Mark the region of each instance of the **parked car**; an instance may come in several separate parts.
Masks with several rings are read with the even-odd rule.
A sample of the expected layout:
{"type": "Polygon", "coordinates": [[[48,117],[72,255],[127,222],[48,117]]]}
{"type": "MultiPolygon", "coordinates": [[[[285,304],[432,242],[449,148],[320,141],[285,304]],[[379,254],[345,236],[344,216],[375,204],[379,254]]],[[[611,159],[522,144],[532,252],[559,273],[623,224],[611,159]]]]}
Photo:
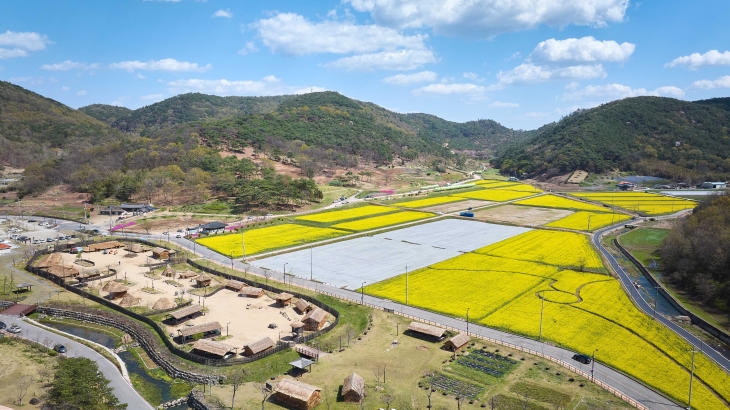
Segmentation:
{"type": "Polygon", "coordinates": [[[273,217],[274,215],[270,213],[269,213],[265,216],[269,217],[273,217]]]}
{"type": "Polygon", "coordinates": [[[177,234],[176,237],[177,238],[182,238],[182,235],[181,234],[177,234]]]}
{"type": "Polygon", "coordinates": [[[167,231],[163,232],[162,231],[162,235],[169,235],[169,232],[167,231]]]}
{"type": "Polygon", "coordinates": [[[19,326],[15,325],[12,325],[11,327],[7,329],[8,332],[16,334],[20,333],[22,330],[19,326]]]}
{"type": "Polygon", "coordinates": [[[0,321],[0,329],[6,329],[7,327],[7,325],[3,322],[0,321]]]}
{"type": "Polygon", "coordinates": [[[584,364],[590,364],[592,360],[591,359],[589,356],[582,354],[574,354],[572,358],[577,361],[584,364]]]}
{"type": "Polygon", "coordinates": [[[50,237],[46,239],[46,242],[54,242],[54,239],[50,237]]]}
{"type": "Polygon", "coordinates": [[[67,348],[64,345],[60,344],[56,344],[53,348],[55,351],[61,354],[63,354],[67,352],[67,348]]]}
{"type": "Polygon", "coordinates": [[[177,232],[181,233],[185,231],[183,229],[179,229],[178,228],[177,232]]]}

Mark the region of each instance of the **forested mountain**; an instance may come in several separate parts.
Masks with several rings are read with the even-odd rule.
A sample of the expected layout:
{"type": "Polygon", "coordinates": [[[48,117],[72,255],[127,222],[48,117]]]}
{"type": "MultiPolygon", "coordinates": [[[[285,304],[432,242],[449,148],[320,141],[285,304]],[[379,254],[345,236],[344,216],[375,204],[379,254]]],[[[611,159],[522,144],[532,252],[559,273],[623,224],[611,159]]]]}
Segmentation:
{"type": "Polygon", "coordinates": [[[730,111],[730,97],[724,97],[722,98],[715,98],[695,101],[695,103],[700,104],[712,106],[726,110],[730,111]]]}
{"type": "Polygon", "coordinates": [[[535,175],[546,173],[550,176],[579,169],[597,173],[613,170],[632,171],[644,175],[652,175],[678,180],[726,180],[730,175],[730,138],[727,131],[730,126],[730,112],[720,107],[724,105],[721,101],[709,102],[689,102],[659,97],[635,97],[607,103],[595,108],[574,113],[533,137],[500,150],[493,164],[505,173],[525,173],[535,175]]]}
{"type": "Polygon", "coordinates": [[[125,107],[102,104],[94,104],[81,108],[78,110],[109,125],[111,125],[119,118],[125,117],[134,111],[125,107]]]}

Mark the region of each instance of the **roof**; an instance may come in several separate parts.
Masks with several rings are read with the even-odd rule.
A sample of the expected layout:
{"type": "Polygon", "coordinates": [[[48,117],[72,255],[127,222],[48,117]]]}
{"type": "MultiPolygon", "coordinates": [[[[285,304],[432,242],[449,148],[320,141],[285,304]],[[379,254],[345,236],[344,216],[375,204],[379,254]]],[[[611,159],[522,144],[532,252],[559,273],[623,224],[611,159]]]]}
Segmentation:
{"type": "Polygon", "coordinates": [[[137,243],[134,243],[126,245],[125,249],[128,251],[136,253],[140,253],[144,252],[149,249],[137,243]]]}
{"type": "Polygon", "coordinates": [[[300,358],[288,364],[292,365],[292,366],[300,369],[304,369],[314,363],[313,361],[305,358],[300,358]]]}
{"type": "Polygon", "coordinates": [[[264,337],[264,338],[248,344],[243,347],[247,348],[254,354],[261,352],[270,348],[274,346],[274,343],[272,339],[268,337],[264,337]]]}
{"type": "Polygon", "coordinates": [[[131,204],[123,203],[119,206],[122,208],[137,209],[148,209],[152,208],[152,206],[147,204],[131,204]]]}
{"type": "Polygon", "coordinates": [[[152,249],[152,253],[155,254],[160,254],[164,252],[168,252],[168,250],[164,248],[158,247],[156,247],[152,249]]]}
{"type": "Polygon", "coordinates": [[[307,301],[303,299],[298,299],[294,304],[296,308],[303,312],[308,308],[310,307],[310,303],[307,301]]]}
{"type": "Polygon", "coordinates": [[[246,285],[244,282],[243,282],[235,280],[229,280],[226,286],[234,289],[239,290],[247,286],[246,285]]]}
{"type": "Polygon", "coordinates": [[[0,243],[0,250],[4,250],[12,248],[10,247],[12,246],[3,243],[0,243]]]}
{"type": "Polygon", "coordinates": [[[355,373],[353,373],[346,377],[343,383],[341,393],[343,396],[347,393],[351,391],[355,391],[358,395],[362,395],[365,387],[365,383],[363,378],[355,373]]]}
{"type": "Polygon", "coordinates": [[[240,294],[249,295],[258,295],[262,294],[263,290],[264,289],[253,287],[243,287],[239,292],[240,294]]]}
{"type": "Polygon", "coordinates": [[[408,329],[412,331],[436,337],[442,337],[445,332],[445,329],[435,326],[425,324],[418,322],[413,322],[409,325],[408,329]]]}
{"type": "Polygon", "coordinates": [[[299,321],[294,321],[290,323],[290,326],[294,329],[296,329],[301,328],[305,326],[305,324],[299,321]]]}
{"type": "Polygon", "coordinates": [[[307,313],[302,320],[304,323],[308,320],[312,320],[318,323],[322,322],[326,317],[326,313],[323,309],[319,308],[317,308],[307,313]]]}
{"type": "Polygon", "coordinates": [[[119,304],[119,306],[126,307],[135,306],[139,304],[142,298],[136,297],[128,293],[122,298],[122,299],[119,304]]]}
{"type": "Polygon", "coordinates": [[[205,274],[201,274],[197,276],[192,278],[194,280],[198,282],[212,281],[211,280],[213,279],[211,277],[205,274]]]}
{"type": "Polygon", "coordinates": [[[449,340],[456,348],[459,348],[469,343],[470,339],[468,335],[464,333],[460,333],[449,340]]]}
{"type": "Polygon", "coordinates": [[[80,272],[75,266],[68,266],[57,265],[49,267],[43,269],[50,274],[63,278],[76,275],[80,272]]]}
{"type": "Polygon", "coordinates": [[[153,306],[152,309],[156,310],[160,310],[171,309],[177,306],[176,305],[172,300],[163,297],[163,298],[158,299],[153,306]]]}
{"type": "Polygon", "coordinates": [[[190,271],[185,271],[183,272],[182,272],[178,275],[182,278],[189,278],[198,276],[198,274],[194,272],[190,271]]]}
{"type": "Polygon", "coordinates": [[[43,256],[37,264],[38,267],[43,268],[62,264],[62,255],[59,253],[52,253],[43,256]]]}
{"type": "Polygon", "coordinates": [[[218,221],[214,221],[203,225],[198,226],[199,229],[208,230],[213,230],[222,229],[228,226],[224,223],[218,221]]]}
{"type": "Polygon", "coordinates": [[[170,314],[175,320],[179,320],[186,317],[199,312],[203,310],[203,307],[199,305],[192,305],[181,309],[170,313],[170,314]]]}
{"type": "Polygon", "coordinates": [[[118,248],[125,247],[125,244],[122,243],[117,241],[107,241],[109,242],[104,242],[95,244],[91,244],[86,248],[90,251],[106,250],[107,249],[118,248]]]}
{"type": "Polygon", "coordinates": [[[176,272],[172,267],[171,265],[167,265],[165,269],[163,270],[162,274],[165,276],[173,276],[177,273],[176,272]]]}
{"type": "Polygon", "coordinates": [[[222,357],[226,355],[227,353],[235,350],[235,348],[229,345],[222,343],[206,339],[200,339],[193,344],[193,349],[222,357]]]}
{"type": "Polygon", "coordinates": [[[217,321],[209,322],[195,326],[185,328],[177,330],[181,336],[186,337],[194,335],[200,333],[209,332],[215,330],[221,329],[223,327],[217,321]]]}
{"type": "Polygon", "coordinates": [[[322,389],[296,380],[291,378],[283,378],[278,384],[276,388],[277,394],[282,394],[301,401],[308,402],[313,394],[318,391],[321,391],[322,389]]]}
{"type": "Polygon", "coordinates": [[[277,301],[280,300],[291,300],[293,297],[293,295],[286,293],[281,293],[277,295],[276,294],[275,298],[277,301]]]}
{"type": "Polygon", "coordinates": [[[15,285],[16,288],[21,288],[34,286],[31,283],[27,282],[23,282],[15,285]]]}
{"type": "Polygon", "coordinates": [[[118,282],[116,282],[112,280],[109,280],[102,288],[102,290],[109,293],[119,293],[128,291],[128,287],[118,282]]]}

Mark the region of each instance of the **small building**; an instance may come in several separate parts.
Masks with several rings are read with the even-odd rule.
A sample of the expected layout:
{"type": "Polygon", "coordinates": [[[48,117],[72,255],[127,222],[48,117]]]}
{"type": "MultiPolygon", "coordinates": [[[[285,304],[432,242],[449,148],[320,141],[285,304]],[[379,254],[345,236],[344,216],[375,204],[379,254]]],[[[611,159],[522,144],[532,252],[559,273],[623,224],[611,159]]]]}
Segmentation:
{"type": "Polygon", "coordinates": [[[27,282],[22,282],[24,283],[19,283],[15,285],[16,289],[16,293],[24,292],[28,292],[32,291],[32,284],[27,282]]]}
{"type": "Polygon", "coordinates": [[[106,206],[108,207],[100,208],[99,210],[99,214],[102,215],[121,215],[125,212],[121,207],[115,206],[106,206]]]}
{"type": "Polygon", "coordinates": [[[471,338],[467,334],[463,333],[459,333],[459,334],[455,336],[450,339],[444,344],[444,349],[455,352],[463,347],[467,346],[471,338]]]}
{"type": "Polygon", "coordinates": [[[211,285],[212,279],[211,277],[205,274],[202,274],[191,279],[196,282],[196,286],[200,288],[201,287],[207,287],[211,285]]]}
{"type": "Polygon", "coordinates": [[[297,333],[299,333],[305,326],[305,324],[300,321],[294,321],[290,323],[291,329],[292,327],[292,332],[297,333]]]}
{"type": "Polygon", "coordinates": [[[149,204],[139,204],[127,203],[123,203],[118,207],[126,212],[139,213],[145,213],[150,212],[154,210],[153,206],[149,204]]]}
{"type": "Polygon", "coordinates": [[[126,293],[123,297],[119,304],[119,306],[124,307],[130,307],[139,305],[141,298],[137,297],[136,297],[128,293],[126,293]]]}
{"type": "Polygon", "coordinates": [[[162,273],[162,275],[166,277],[170,277],[174,278],[176,274],[176,272],[172,266],[168,264],[165,268],[162,273]]]}
{"type": "Polygon", "coordinates": [[[185,328],[181,329],[177,329],[183,343],[191,339],[196,335],[201,335],[201,338],[211,337],[220,335],[222,327],[218,321],[209,322],[195,326],[185,328]]]}
{"type": "Polygon", "coordinates": [[[417,333],[425,336],[439,340],[442,338],[445,332],[445,329],[435,326],[425,324],[417,322],[413,322],[409,325],[408,330],[414,333],[417,333]]]}
{"type": "Polygon", "coordinates": [[[342,386],[341,393],[342,397],[345,402],[354,403],[358,403],[363,400],[365,393],[365,383],[363,378],[355,373],[353,373],[346,377],[344,381],[342,386]]]}
{"type": "Polygon", "coordinates": [[[309,410],[318,405],[321,401],[321,388],[316,387],[296,380],[291,378],[285,378],[280,381],[276,387],[276,392],[274,395],[275,400],[289,407],[299,410],[309,410]]]}
{"type": "Polygon", "coordinates": [[[136,243],[133,243],[126,245],[125,250],[129,252],[136,253],[141,253],[145,252],[150,249],[149,248],[141,245],[142,244],[136,243]]]}
{"type": "Polygon", "coordinates": [[[296,309],[296,310],[300,312],[300,314],[305,314],[312,310],[313,306],[307,301],[303,299],[298,299],[295,303],[294,305],[296,309]]]}
{"type": "Polygon", "coordinates": [[[226,285],[226,288],[234,291],[238,292],[242,289],[247,286],[244,282],[239,281],[235,280],[229,280],[226,285]]]}
{"type": "Polygon", "coordinates": [[[120,248],[124,248],[126,245],[118,241],[109,241],[93,244],[91,244],[84,248],[84,252],[92,252],[101,251],[120,248]]]}
{"type": "Polygon", "coordinates": [[[701,184],[701,188],[706,189],[726,189],[727,187],[727,182],[704,182],[701,184]]]}
{"type": "Polygon", "coordinates": [[[227,225],[224,223],[218,221],[214,221],[203,225],[198,226],[198,232],[206,234],[214,233],[223,231],[227,225]]]}
{"type": "Polygon", "coordinates": [[[244,346],[243,356],[252,356],[270,349],[274,347],[275,343],[272,339],[268,337],[264,337],[264,338],[248,344],[244,346]]]}
{"type": "Polygon", "coordinates": [[[244,287],[238,292],[241,297],[259,298],[263,296],[265,294],[263,289],[254,287],[244,287]]]}
{"type": "Polygon", "coordinates": [[[316,308],[305,315],[302,321],[305,325],[305,330],[312,331],[317,331],[322,329],[326,323],[327,319],[326,315],[326,311],[320,308],[316,308]]]}
{"type": "Polygon", "coordinates": [[[159,299],[158,299],[152,307],[153,310],[163,310],[172,309],[176,307],[177,305],[171,300],[167,298],[163,297],[159,299]]]}
{"type": "Polygon", "coordinates": [[[199,276],[198,275],[198,273],[191,271],[186,271],[179,273],[179,278],[183,279],[187,279],[195,277],[199,276]]]}
{"type": "Polygon", "coordinates": [[[56,265],[45,268],[41,268],[48,273],[57,277],[62,278],[73,278],[79,275],[79,269],[73,266],[56,265]]]}
{"type": "Polygon", "coordinates": [[[203,307],[199,305],[191,305],[176,311],[170,313],[169,315],[176,324],[182,321],[186,320],[191,319],[200,315],[202,315],[203,307]]]}
{"type": "Polygon", "coordinates": [[[167,249],[159,247],[157,247],[152,249],[152,257],[157,259],[160,260],[168,260],[169,258],[169,253],[167,249]]]}
{"type": "Polygon", "coordinates": [[[278,305],[281,307],[289,306],[291,304],[293,297],[293,295],[283,292],[275,296],[275,300],[276,300],[278,305]]]}
{"type": "Polygon", "coordinates": [[[107,292],[110,299],[115,299],[124,297],[127,293],[128,287],[116,281],[110,280],[102,287],[102,291],[107,292]]]}
{"type": "Polygon", "coordinates": [[[211,357],[216,358],[227,358],[228,354],[235,351],[236,348],[226,344],[210,340],[202,339],[196,341],[192,348],[192,351],[199,355],[211,357]]]}

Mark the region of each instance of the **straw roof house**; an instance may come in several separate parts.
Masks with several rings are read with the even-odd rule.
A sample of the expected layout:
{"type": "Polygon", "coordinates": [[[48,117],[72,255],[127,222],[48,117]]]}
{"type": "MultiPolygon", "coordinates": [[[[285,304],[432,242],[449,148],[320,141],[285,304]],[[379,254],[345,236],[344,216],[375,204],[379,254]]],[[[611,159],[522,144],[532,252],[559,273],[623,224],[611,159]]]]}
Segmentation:
{"type": "Polygon", "coordinates": [[[307,301],[303,299],[298,299],[295,303],[294,305],[296,309],[301,313],[299,314],[305,314],[314,308],[313,307],[308,301],[307,301]]]}
{"type": "Polygon", "coordinates": [[[438,339],[442,338],[445,331],[445,329],[435,326],[425,324],[417,322],[412,322],[407,329],[413,332],[421,334],[438,339]]]}
{"type": "Polygon", "coordinates": [[[195,326],[179,329],[178,330],[179,335],[182,337],[183,341],[185,341],[193,336],[197,334],[202,334],[203,337],[208,337],[220,334],[222,327],[218,321],[209,322],[195,326]]]}
{"type": "Polygon", "coordinates": [[[274,396],[275,400],[295,409],[302,410],[309,410],[313,408],[321,402],[321,388],[316,387],[290,378],[285,378],[280,381],[276,387],[276,392],[274,396]]]}
{"type": "Polygon", "coordinates": [[[83,251],[90,252],[105,250],[125,247],[125,244],[118,241],[109,241],[95,244],[91,244],[86,247],[83,251]]]}
{"type": "Polygon", "coordinates": [[[183,308],[172,312],[168,314],[177,322],[184,319],[188,319],[198,315],[203,311],[203,307],[200,305],[191,305],[183,308]]]}
{"type": "Polygon", "coordinates": [[[172,267],[171,265],[167,265],[164,270],[163,269],[162,275],[168,277],[172,277],[174,278],[176,274],[176,271],[172,267]]]}
{"type": "Polygon", "coordinates": [[[212,278],[206,274],[202,274],[191,279],[196,282],[196,286],[200,287],[204,287],[212,285],[211,284],[212,278]]]}
{"type": "Polygon", "coordinates": [[[243,287],[239,292],[239,296],[255,298],[259,298],[263,296],[264,294],[264,290],[260,288],[250,287],[243,287]]]}
{"type": "Polygon", "coordinates": [[[270,337],[266,337],[244,346],[244,353],[243,351],[244,356],[251,356],[265,351],[274,347],[274,342],[270,337]]]}
{"type": "Polygon", "coordinates": [[[149,248],[141,245],[142,244],[136,243],[133,243],[126,245],[125,250],[129,252],[137,253],[141,253],[146,251],[150,249],[149,248]]]}
{"type": "Polygon", "coordinates": [[[275,299],[279,305],[283,307],[291,304],[293,297],[294,296],[288,293],[283,292],[275,296],[275,299]]]}
{"type": "Polygon", "coordinates": [[[210,340],[204,339],[200,339],[194,343],[192,350],[199,354],[202,354],[207,356],[224,357],[230,352],[235,351],[235,348],[229,345],[222,343],[210,340]]]}
{"type": "Polygon", "coordinates": [[[352,374],[346,377],[343,383],[341,394],[345,402],[354,403],[358,403],[364,398],[365,392],[365,383],[363,378],[355,373],[352,374]]]}
{"type": "Polygon", "coordinates": [[[198,274],[194,272],[190,271],[186,271],[179,273],[179,277],[183,279],[193,278],[194,277],[198,276],[198,274]]]}
{"type": "Polygon", "coordinates": [[[133,296],[133,295],[126,293],[128,294],[125,294],[121,301],[120,300],[119,306],[124,307],[128,307],[135,306],[139,304],[141,300],[141,298],[133,296]]]}
{"type": "Polygon", "coordinates": [[[233,290],[237,292],[239,291],[243,288],[247,286],[244,282],[239,281],[235,280],[229,280],[226,285],[227,289],[233,290]]]}
{"type": "Polygon", "coordinates": [[[166,249],[159,247],[157,247],[152,249],[152,257],[160,260],[164,260],[169,259],[169,251],[166,249]]]}
{"type": "Polygon", "coordinates": [[[73,266],[54,265],[43,269],[50,274],[62,278],[74,277],[79,275],[79,269],[73,266]]]}
{"type": "Polygon", "coordinates": [[[128,290],[128,287],[123,285],[120,283],[113,281],[109,281],[102,287],[102,291],[108,292],[110,297],[114,299],[120,297],[126,294],[128,290]]]}
{"type": "Polygon", "coordinates": [[[40,258],[36,266],[40,268],[45,268],[53,266],[62,264],[62,255],[59,253],[53,253],[42,256],[44,257],[40,258]]]}
{"type": "Polygon", "coordinates": [[[324,326],[326,322],[326,311],[320,308],[316,308],[305,315],[302,321],[305,325],[305,330],[312,331],[316,331],[321,330],[324,326]]]}
{"type": "Polygon", "coordinates": [[[305,325],[305,324],[300,321],[294,321],[290,323],[291,328],[294,330],[300,329],[306,326],[305,325]]]}
{"type": "Polygon", "coordinates": [[[171,309],[177,306],[176,305],[172,300],[163,297],[156,301],[152,308],[152,309],[157,310],[162,310],[171,309]]]}
{"type": "Polygon", "coordinates": [[[453,337],[444,344],[445,348],[450,351],[456,351],[465,346],[470,342],[470,338],[467,334],[463,333],[459,333],[459,334],[453,337]]]}

